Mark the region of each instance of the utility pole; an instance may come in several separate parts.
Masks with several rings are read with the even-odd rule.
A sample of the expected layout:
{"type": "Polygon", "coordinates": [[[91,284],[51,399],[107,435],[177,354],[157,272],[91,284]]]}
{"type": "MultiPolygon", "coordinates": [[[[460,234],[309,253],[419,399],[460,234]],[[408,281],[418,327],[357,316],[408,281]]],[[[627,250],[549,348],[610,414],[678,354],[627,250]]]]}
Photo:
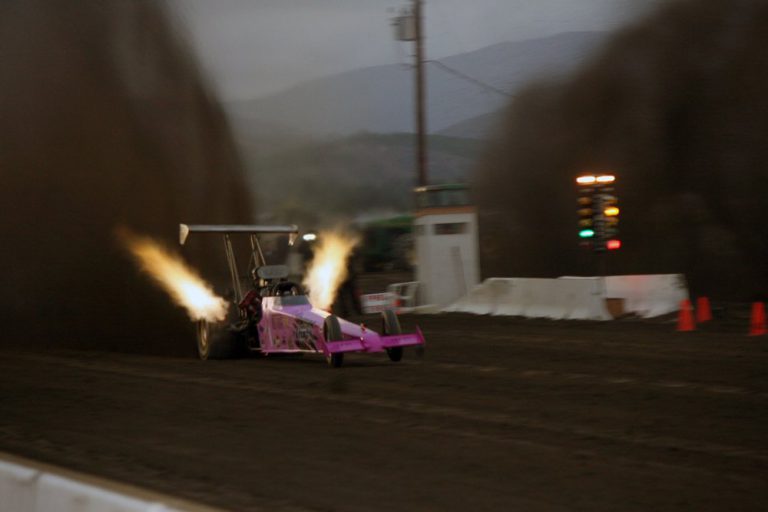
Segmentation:
{"type": "Polygon", "coordinates": [[[428,185],[427,167],[428,163],[427,156],[426,127],[426,95],[424,69],[424,37],[422,8],[423,4],[423,0],[413,0],[413,14],[415,18],[415,35],[416,39],[415,44],[416,96],[415,100],[416,108],[417,156],[418,182],[419,187],[428,185]]]}
{"type": "Polygon", "coordinates": [[[395,28],[395,38],[400,41],[415,42],[415,99],[416,151],[417,186],[426,186],[428,182],[428,165],[426,131],[426,92],[424,66],[425,62],[424,47],[423,0],[412,0],[412,6],[410,10],[405,9],[392,21],[395,28]]]}

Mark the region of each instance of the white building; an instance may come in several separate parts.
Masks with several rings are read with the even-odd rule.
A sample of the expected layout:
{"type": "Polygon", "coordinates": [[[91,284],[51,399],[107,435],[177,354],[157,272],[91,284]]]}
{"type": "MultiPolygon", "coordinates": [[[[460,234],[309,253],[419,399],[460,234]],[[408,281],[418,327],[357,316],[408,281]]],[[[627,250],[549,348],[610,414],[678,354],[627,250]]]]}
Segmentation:
{"type": "Polygon", "coordinates": [[[416,193],[417,207],[414,223],[414,232],[416,255],[416,279],[420,284],[420,303],[425,304],[445,305],[451,303],[465,294],[480,282],[478,239],[478,226],[476,209],[469,202],[468,192],[465,185],[437,185],[417,188],[416,193]]]}

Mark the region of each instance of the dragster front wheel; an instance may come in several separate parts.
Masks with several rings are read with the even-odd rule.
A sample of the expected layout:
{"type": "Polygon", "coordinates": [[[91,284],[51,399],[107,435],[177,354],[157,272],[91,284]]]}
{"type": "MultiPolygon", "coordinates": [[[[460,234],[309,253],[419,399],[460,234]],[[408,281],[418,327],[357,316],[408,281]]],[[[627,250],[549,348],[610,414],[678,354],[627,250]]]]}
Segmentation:
{"type": "MultiPolygon", "coordinates": [[[[382,332],[386,335],[395,335],[402,334],[402,330],[397,316],[394,310],[389,309],[382,312],[382,332]]],[[[394,347],[385,349],[390,360],[394,362],[398,362],[402,359],[403,353],[403,347],[394,347]]]]}
{"type": "MultiPolygon", "coordinates": [[[[338,319],[335,315],[331,315],[326,318],[324,324],[324,335],[326,341],[341,341],[342,337],[341,328],[338,319]]],[[[331,353],[326,356],[326,360],[331,367],[337,368],[342,366],[344,354],[341,352],[337,353],[331,353]]]]}

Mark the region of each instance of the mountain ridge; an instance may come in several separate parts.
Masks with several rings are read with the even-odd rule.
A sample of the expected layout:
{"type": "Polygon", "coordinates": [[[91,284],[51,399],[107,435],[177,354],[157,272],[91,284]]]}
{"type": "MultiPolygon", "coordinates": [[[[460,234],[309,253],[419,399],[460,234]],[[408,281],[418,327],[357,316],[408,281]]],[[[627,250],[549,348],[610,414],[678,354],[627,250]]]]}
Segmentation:
{"type": "MultiPolygon", "coordinates": [[[[409,66],[400,63],[361,68],[319,78],[293,86],[279,93],[252,99],[226,102],[225,106],[237,125],[239,119],[253,122],[274,123],[302,132],[322,136],[345,136],[364,131],[380,133],[413,132],[413,73],[409,66]]],[[[499,43],[476,50],[440,59],[440,63],[476,80],[502,90],[509,90],[509,95],[533,80],[558,79],[567,76],[595,52],[607,35],[603,32],[566,32],[549,37],[499,43]]],[[[426,66],[427,80],[427,125],[429,133],[436,133],[472,118],[498,110],[509,102],[509,97],[491,91],[432,64],[426,66]]]]}

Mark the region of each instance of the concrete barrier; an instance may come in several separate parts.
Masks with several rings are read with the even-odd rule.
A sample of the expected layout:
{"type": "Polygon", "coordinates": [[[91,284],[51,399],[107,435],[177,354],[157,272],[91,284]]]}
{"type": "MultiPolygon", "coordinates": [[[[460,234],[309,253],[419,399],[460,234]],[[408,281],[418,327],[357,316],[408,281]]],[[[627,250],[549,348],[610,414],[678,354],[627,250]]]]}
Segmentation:
{"type": "Polygon", "coordinates": [[[223,512],[218,509],[185,501],[145,490],[32,461],[8,454],[0,453],[0,512],[198,512],[223,512]]]}
{"type": "Polygon", "coordinates": [[[42,474],[38,479],[37,502],[36,511],[83,512],[109,511],[114,512],[146,512],[153,503],[121,494],[50,474],[42,474]]]}
{"type": "Polygon", "coordinates": [[[676,311],[681,300],[689,295],[683,276],[678,274],[663,275],[642,275],[598,277],[562,277],[554,279],[534,278],[490,278],[475,287],[465,296],[441,310],[445,312],[463,312],[477,314],[520,316],[535,318],[596,320],[609,320],[613,318],[606,306],[606,300],[621,300],[624,312],[647,318],[676,311]]]}
{"type": "Polygon", "coordinates": [[[36,506],[37,488],[37,480],[40,473],[36,470],[0,460],[0,511],[6,511],[10,512],[21,511],[33,511],[37,510],[36,506]]]}
{"type": "Polygon", "coordinates": [[[624,298],[624,311],[645,318],[659,316],[677,311],[682,300],[689,299],[689,294],[684,276],[680,274],[663,274],[659,275],[630,275],[608,276],[606,280],[606,298],[624,298]]]}
{"type": "Polygon", "coordinates": [[[503,278],[490,278],[472,288],[469,293],[452,304],[444,308],[443,311],[448,312],[464,312],[476,314],[494,314],[497,306],[497,296],[501,294],[501,289],[506,290],[508,280],[503,278]]]}
{"type": "Polygon", "coordinates": [[[490,278],[471,290],[469,294],[443,310],[447,312],[465,312],[477,314],[485,314],[532,317],[556,319],[577,319],[606,320],[611,318],[606,309],[602,296],[601,282],[599,278],[564,278],[554,279],[532,278],[490,278]]]}

